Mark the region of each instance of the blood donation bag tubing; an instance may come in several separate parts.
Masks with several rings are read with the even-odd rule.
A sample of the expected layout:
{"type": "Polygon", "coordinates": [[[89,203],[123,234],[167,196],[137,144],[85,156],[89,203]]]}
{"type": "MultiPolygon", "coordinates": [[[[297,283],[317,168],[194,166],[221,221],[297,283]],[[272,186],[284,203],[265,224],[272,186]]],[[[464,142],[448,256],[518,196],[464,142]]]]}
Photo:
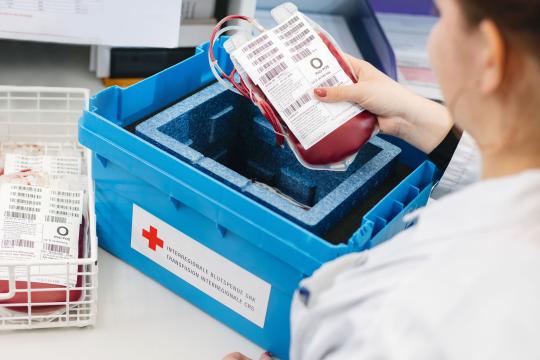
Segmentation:
{"type": "Polygon", "coordinates": [[[277,144],[281,146],[286,142],[302,165],[307,168],[315,170],[344,171],[352,164],[361,148],[378,130],[376,117],[356,104],[347,102],[337,103],[322,103],[314,97],[313,88],[352,84],[358,81],[346,57],[329,34],[302,13],[291,3],[285,3],[271,10],[272,16],[278,25],[267,31],[254,19],[238,15],[228,16],[219,22],[211,37],[209,53],[210,66],[218,81],[230,89],[248,98],[257,105],[274,130],[277,144]],[[239,30],[223,45],[230,56],[234,69],[229,75],[225,74],[213,56],[213,43],[217,37],[229,30],[239,30]],[[238,26],[221,27],[225,22],[234,19],[247,21],[260,32],[256,36],[250,31],[238,26]]]}

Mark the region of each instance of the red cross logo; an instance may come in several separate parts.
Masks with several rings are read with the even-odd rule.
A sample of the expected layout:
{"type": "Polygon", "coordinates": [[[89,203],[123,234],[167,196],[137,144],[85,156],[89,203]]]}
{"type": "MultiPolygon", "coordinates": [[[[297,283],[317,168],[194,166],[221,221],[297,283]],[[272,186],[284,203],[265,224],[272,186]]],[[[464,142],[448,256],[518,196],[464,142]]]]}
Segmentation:
{"type": "Polygon", "coordinates": [[[149,241],[148,246],[148,247],[154,251],[156,251],[156,246],[163,248],[164,244],[164,241],[157,236],[157,229],[152,226],[151,225],[149,230],[142,229],[142,236],[148,240],[149,241]]]}

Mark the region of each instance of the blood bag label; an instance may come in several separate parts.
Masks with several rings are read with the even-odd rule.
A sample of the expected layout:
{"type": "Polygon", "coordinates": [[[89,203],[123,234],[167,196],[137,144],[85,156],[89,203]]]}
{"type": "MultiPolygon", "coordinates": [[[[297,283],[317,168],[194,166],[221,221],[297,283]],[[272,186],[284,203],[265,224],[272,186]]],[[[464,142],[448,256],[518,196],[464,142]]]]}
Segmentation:
{"type": "Polygon", "coordinates": [[[196,241],[140,207],[134,204],[133,209],[131,244],[132,248],[196,288],[229,308],[260,327],[264,327],[271,287],[270,284],[196,241]]]}
{"type": "Polygon", "coordinates": [[[7,153],[5,156],[5,161],[4,170],[5,174],[10,174],[17,173],[24,170],[42,171],[47,173],[54,177],[56,176],[69,175],[81,175],[82,165],[82,158],[75,156],[61,156],[39,155],[29,155],[14,153],[7,153]]]}
{"type": "Polygon", "coordinates": [[[239,64],[255,84],[259,86],[292,132],[304,148],[308,149],[355,116],[364,110],[359,106],[348,102],[334,103],[322,103],[313,97],[313,88],[354,84],[306,18],[300,13],[296,13],[286,21],[272,29],[265,32],[232,52],[231,56],[235,62],[239,64]]]}
{"type": "MultiPolygon", "coordinates": [[[[55,260],[76,259],[78,255],[80,227],[82,221],[83,203],[83,191],[73,191],[57,190],[36,186],[8,183],[0,185],[0,259],[4,262],[37,262],[45,260],[55,260]]],[[[76,286],[77,265],[69,265],[69,277],[66,265],[39,265],[41,266],[15,267],[15,276],[16,280],[36,282],[66,286],[76,286]]],[[[0,279],[8,279],[6,268],[0,268],[0,279]]]]}

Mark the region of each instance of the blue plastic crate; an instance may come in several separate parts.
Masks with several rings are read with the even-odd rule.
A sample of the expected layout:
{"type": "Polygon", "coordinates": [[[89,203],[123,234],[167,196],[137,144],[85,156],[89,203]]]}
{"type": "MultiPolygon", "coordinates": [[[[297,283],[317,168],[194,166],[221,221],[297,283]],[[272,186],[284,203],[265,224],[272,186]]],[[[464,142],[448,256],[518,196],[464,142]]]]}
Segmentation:
{"type": "MultiPolygon", "coordinates": [[[[93,176],[95,181],[97,228],[101,246],[256,343],[285,359],[289,349],[289,309],[292,295],[300,280],[310,275],[325,262],[350,252],[358,251],[387,239],[406,224],[400,224],[403,215],[412,209],[423,205],[436,176],[432,165],[428,163],[411,175],[369,213],[375,216],[374,220],[366,216],[365,222],[375,221],[372,228],[365,223],[361,231],[345,243],[334,245],[202,170],[143,139],[126,129],[168,107],[214,80],[207,63],[207,44],[197,48],[194,56],[129,88],[108,88],[92,98],[89,111],[85,112],[80,122],[79,141],[94,151],[93,176]],[[139,236],[134,229],[144,224],[133,224],[133,216],[138,210],[150,215],[143,231],[163,231],[164,227],[175,230],[175,239],[165,239],[174,246],[183,246],[186,251],[197,251],[206,253],[222,265],[227,264],[226,273],[242,273],[253,282],[267,284],[269,292],[251,303],[243,302],[247,306],[258,306],[268,300],[264,319],[248,319],[248,315],[218,300],[193,284],[194,280],[187,275],[180,277],[143,253],[134,245],[133,238],[139,236]],[[404,206],[390,211],[384,210],[395,200],[404,206]],[[386,222],[389,228],[379,228],[386,222]]],[[[202,271],[199,263],[176,255],[182,262],[182,271],[202,271]]],[[[216,49],[219,60],[224,67],[230,66],[220,43],[216,49]]],[[[146,251],[157,254],[166,249],[154,244],[154,248],[146,251]]],[[[215,265],[212,260],[202,268],[207,270],[215,265]]],[[[401,152],[400,161],[409,156],[401,152]]]]}
{"type": "Polygon", "coordinates": [[[343,217],[362,203],[375,187],[392,173],[401,149],[377,137],[364,146],[346,172],[315,171],[304,168],[296,159],[289,147],[281,148],[276,145],[274,130],[257,108],[248,100],[227,90],[220,83],[214,83],[153,116],[136,127],[136,133],[159,147],[264,205],[269,207],[317,235],[323,235],[343,217]]]}

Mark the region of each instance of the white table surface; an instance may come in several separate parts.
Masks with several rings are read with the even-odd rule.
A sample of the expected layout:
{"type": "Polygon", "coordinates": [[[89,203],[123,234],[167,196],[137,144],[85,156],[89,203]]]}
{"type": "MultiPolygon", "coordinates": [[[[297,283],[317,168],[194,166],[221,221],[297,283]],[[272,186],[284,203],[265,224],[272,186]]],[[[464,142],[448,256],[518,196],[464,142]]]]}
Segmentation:
{"type": "MultiPolygon", "coordinates": [[[[24,331],[0,332],[0,359],[32,359],[47,360],[72,359],[76,360],[123,359],[137,360],[142,359],[220,360],[228,352],[239,351],[257,359],[262,349],[207,315],[151,279],[101,249],[99,255],[99,284],[98,317],[96,326],[82,329],[55,329],[24,331]]],[[[86,87],[94,93],[103,88],[100,81],[88,69],[89,47],[12,42],[1,40],[0,45],[0,85],[86,87]]]]}

